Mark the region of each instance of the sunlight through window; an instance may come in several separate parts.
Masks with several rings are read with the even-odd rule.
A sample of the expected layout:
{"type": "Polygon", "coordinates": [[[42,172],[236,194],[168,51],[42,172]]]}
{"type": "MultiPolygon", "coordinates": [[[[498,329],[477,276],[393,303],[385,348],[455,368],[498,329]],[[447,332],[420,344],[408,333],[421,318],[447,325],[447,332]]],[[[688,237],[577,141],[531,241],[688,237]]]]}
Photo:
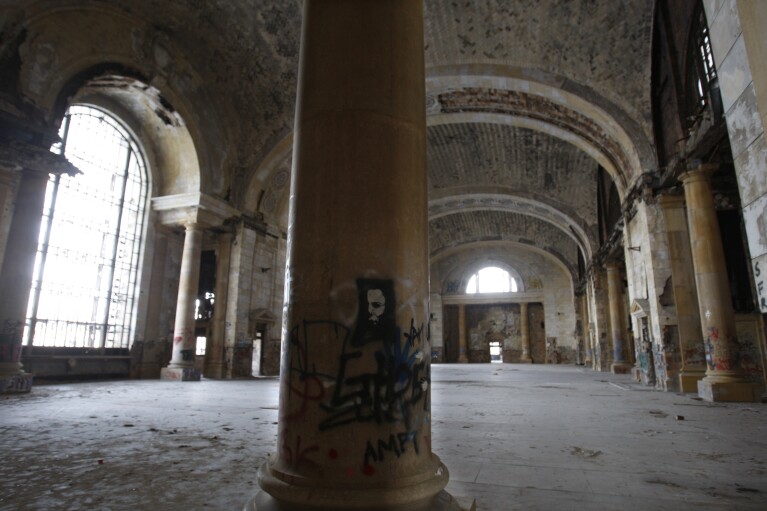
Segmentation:
{"type": "Polygon", "coordinates": [[[26,345],[95,348],[129,348],[135,300],[140,248],[147,192],[145,165],[134,141],[118,122],[101,110],[84,106],[72,106],[67,113],[60,131],[61,142],[52,147],[52,151],[66,156],[83,174],[75,176],[51,175],[48,183],[25,327],[26,345]]]}
{"type": "Polygon", "coordinates": [[[486,267],[481,270],[470,278],[466,290],[466,294],[487,293],[500,293],[517,292],[517,287],[516,280],[506,271],[497,267],[486,267]]]}

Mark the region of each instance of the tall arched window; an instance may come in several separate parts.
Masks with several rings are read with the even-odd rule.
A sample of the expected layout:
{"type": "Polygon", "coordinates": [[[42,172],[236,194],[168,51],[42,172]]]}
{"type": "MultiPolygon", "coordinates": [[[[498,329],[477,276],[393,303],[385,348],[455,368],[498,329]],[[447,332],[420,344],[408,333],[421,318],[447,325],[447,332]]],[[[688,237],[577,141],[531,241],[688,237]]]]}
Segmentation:
{"type": "Polygon", "coordinates": [[[482,269],[470,278],[466,290],[466,294],[487,293],[500,293],[517,292],[517,284],[515,279],[506,271],[500,268],[491,266],[482,269]]]}
{"type": "Polygon", "coordinates": [[[128,348],[133,327],[140,253],[148,188],[145,164],[135,141],[117,120],[101,110],[77,104],[68,110],[60,131],[61,143],[54,145],[52,151],[66,156],[83,174],[75,176],[51,176],[48,184],[24,334],[26,345],[62,347],[101,348],[128,348]]]}

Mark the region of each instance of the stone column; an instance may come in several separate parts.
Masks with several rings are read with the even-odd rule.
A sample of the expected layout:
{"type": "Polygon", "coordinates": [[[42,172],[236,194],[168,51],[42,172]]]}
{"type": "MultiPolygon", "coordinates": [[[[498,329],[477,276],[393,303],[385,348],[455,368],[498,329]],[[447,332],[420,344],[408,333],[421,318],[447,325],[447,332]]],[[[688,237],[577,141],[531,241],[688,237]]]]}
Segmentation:
{"type": "Polygon", "coordinates": [[[709,401],[728,401],[753,402],[759,399],[759,386],[745,381],[737,360],[736,330],[722,242],[709,177],[717,169],[715,165],[697,163],[680,177],[684,187],[688,216],[692,257],[698,294],[698,303],[707,364],[706,376],[698,382],[698,395],[709,401]]]}
{"type": "Polygon", "coordinates": [[[590,321],[588,306],[588,294],[585,290],[580,299],[581,304],[582,331],[584,347],[584,366],[589,368],[592,364],[592,355],[591,336],[589,327],[590,321]]]}
{"type": "Polygon", "coordinates": [[[620,275],[620,269],[618,265],[614,263],[608,263],[606,266],[610,323],[612,345],[613,347],[613,359],[611,370],[614,374],[625,374],[630,372],[632,366],[627,362],[626,355],[626,340],[625,309],[623,302],[621,290],[622,286],[620,275]]]}
{"type": "Polygon", "coordinates": [[[226,367],[224,354],[225,348],[225,329],[227,309],[232,236],[230,233],[223,233],[218,235],[218,240],[216,263],[216,273],[214,310],[212,320],[211,336],[207,341],[205,357],[204,375],[209,378],[221,379],[226,377],[226,367]]]}
{"type": "Polygon", "coordinates": [[[40,171],[24,171],[21,176],[16,197],[14,210],[10,225],[0,279],[0,367],[0,392],[28,392],[32,385],[32,375],[24,372],[20,361],[23,333],[32,282],[41,221],[49,175],[40,171]]]}
{"type": "Polygon", "coordinates": [[[520,363],[533,363],[532,359],[530,355],[530,343],[529,328],[528,307],[528,303],[522,302],[520,305],[520,323],[521,337],[522,353],[520,359],[520,363]]]}
{"type": "Polygon", "coordinates": [[[2,268],[2,264],[5,253],[15,205],[16,192],[19,180],[19,172],[6,168],[0,164],[0,268],[2,268]]]}
{"type": "Polygon", "coordinates": [[[466,313],[464,304],[459,304],[458,309],[458,350],[459,350],[457,363],[468,363],[468,352],[466,330],[466,313]]]}
{"type": "Polygon", "coordinates": [[[697,382],[703,378],[706,370],[705,353],[701,332],[701,326],[691,252],[690,241],[683,196],[666,194],[660,196],[659,200],[664,212],[669,250],[669,260],[672,272],[673,288],[680,345],[681,366],[679,376],[679,384],[682,392],[697,392],[697,382]]]}
{"type": "Polygon", "coordinates": [[[288,239],[288,256],[277,453],[260,468],[258,478],[262,491],[248,504],[247,509],[413,509],[433,509],[432,500],[443,501],[448,471],[431,451],[430,410],[430,348],[426,333],[429,291],[422,1],[378,0],[374,2],[309,0],[304,3],[288,239]]]}
{"type": "Polygon", "coordinates": [[[165,380],[200,381],[200,372],[195,367],[196,338],[195,331],[195,302],[198,294],[201,253],[204,230],[198,223],[187,223],[185,227],[185,236],[183,249],[173,337],[172,357],[168,367],[161,369],[161,379],[165,380]]]}

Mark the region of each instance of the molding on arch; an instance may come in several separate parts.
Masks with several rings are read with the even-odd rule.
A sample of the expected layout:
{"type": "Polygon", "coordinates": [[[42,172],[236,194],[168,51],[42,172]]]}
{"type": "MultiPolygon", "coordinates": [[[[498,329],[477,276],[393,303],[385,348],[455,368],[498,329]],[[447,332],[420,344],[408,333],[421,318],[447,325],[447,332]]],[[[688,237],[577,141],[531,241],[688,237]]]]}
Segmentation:
{"type": "Polygon", "coordinates": [[[655,167],[654,152],[647,135],[640,126],[619,108],[591,90],[562,77],[540,71],[504,66],[446,66],[427,69],[426,89],[427,95],[427,124],[459,122],[494,122],[519,126],[546,132],[574,144],[593,157],[611,174],[622,198],[630,183],[646,169],[655,167]]]}
{"type": "MultiPolygon", "coordinates": [[[[435,254],[432,254],[430,258],[430,264],[434,266],[451,257],[466,252],[491,248],[501,248],[505,250],[510,254],[517,250],[531,253],[538,257],[542,257],[548,262],[555,265],[569,278],[572,284],[574,274],[567,264],[555,255],[545,250],[535,246],[510,240],[506,240],[500,241],[494,240],[492,241],[472,241],[459,245],[447,248],[435,254]]],[[[506,262],[513,267],[513,263],[506,262]]],[[[508,257],[513,258],[513,254],[508,257]]]]}
{"type": "Polygon", "coordinates": [[[270,217],[277,222],[280,228],[287,231],[287,219],[289,203],[287,189],[289,190],[292,168],[285,168],[292,157],[294,133],[290,132],[276,144],[260,162],[248,181],[246,190],[243,196],[242,204],[243,210],[250,214],[263,214],[270,217]]]}
{"type": "Polygon", "coordinates": [[[516,213],[537,218],[553,225],[562,231],[576,243],[585,256],[585,260],[590,260],[593,254],[595,241],[594,237],[589,235],[578,220],[562,212],[556,207],[538,200],[511,193],[485,193],[466,190],[461,193],[457,193],[429,200],[428,212],[430,220],[457,213],[490,210],[516,213]]]}

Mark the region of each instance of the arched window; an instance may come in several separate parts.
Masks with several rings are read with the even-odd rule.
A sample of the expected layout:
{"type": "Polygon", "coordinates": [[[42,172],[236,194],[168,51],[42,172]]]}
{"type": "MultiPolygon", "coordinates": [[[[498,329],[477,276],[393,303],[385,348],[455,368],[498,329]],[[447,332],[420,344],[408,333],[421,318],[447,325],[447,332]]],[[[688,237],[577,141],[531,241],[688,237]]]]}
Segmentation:
{"type": "Polygon", "coordinates": [[[691,36],[688,51],[687,74],[690,121],[694,122],[696,118],[711,100],[718,101],[718,83],[716,67],[714,62],[708,25],[702,3],[698,2],[693,20],[691,36]]]}
{"type": "Polygon", "coordinates": [[[487,293],[500,293],[517,292],[517,284],[515,279],[506,271],[500,268],[491,266],[482,269],[470,278],[466,290],[466,294],[487,293]]]}
{"type": "Polygon", "coordinates": [[[78,105],[68,109],[60,131],[61,142],[52,147],[52,151],[66,156],[83,174],[75,176],[51,176],[47,188],[24,335],[26,345],[62,347],[101,348],[129,348],[133,328],[140,254],[148,188],[145,164],[136,143],[116,119],[99,109],[78,105]]]}

